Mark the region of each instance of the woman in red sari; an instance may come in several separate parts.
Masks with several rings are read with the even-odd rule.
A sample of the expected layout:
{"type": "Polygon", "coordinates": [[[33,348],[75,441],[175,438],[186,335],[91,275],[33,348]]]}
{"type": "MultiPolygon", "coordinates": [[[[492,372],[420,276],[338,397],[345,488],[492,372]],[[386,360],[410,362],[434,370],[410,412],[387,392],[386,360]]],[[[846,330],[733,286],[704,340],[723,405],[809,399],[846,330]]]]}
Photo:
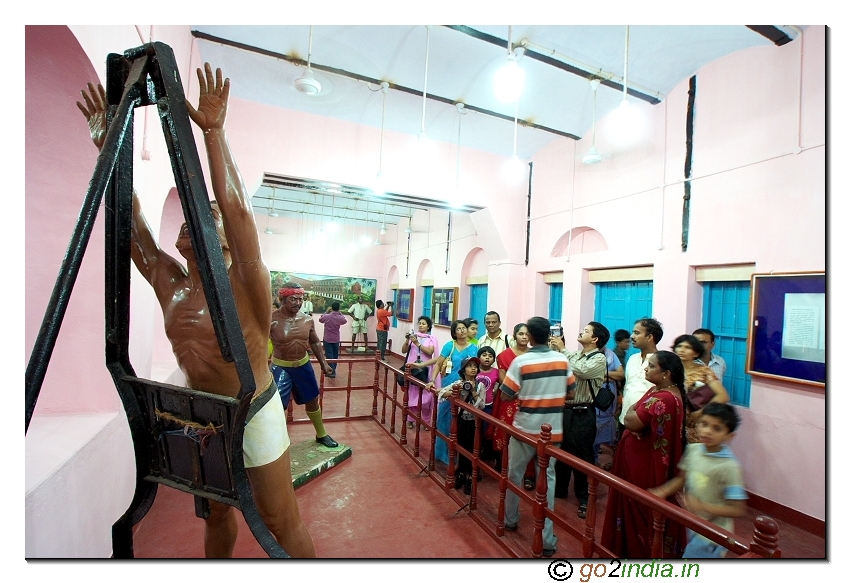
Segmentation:
{"type": "MultiPolygon", "coordinates": [[[[684,371],[681,360],[673,352],[659,351],[647,357],[646,379],[654,385],[627,413],[624,420],[625,430],[616,451],[612,471],[617,476],[640,488],[647,489],[661,485],[676,475],[678,463],[684,451],[684,430],[686,413],[683,401],[684,371]]],[[[611,550],[616,557],[639,559],[650,558],[653,533],[652,510],[613,489],[609,489],[607,506],[600,544],[611,550]]],[[[684,526],[668,519],[665,525],[662,558],[680,558],[686,542],[684,526]]]]}

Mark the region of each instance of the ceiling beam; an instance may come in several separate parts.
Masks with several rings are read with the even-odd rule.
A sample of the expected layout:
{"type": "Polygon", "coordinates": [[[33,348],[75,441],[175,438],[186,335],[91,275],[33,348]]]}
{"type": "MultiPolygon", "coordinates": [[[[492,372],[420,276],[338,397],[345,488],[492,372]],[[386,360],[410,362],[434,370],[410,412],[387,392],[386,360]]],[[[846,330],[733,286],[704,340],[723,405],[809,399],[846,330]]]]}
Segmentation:
{"type": "MultiPolygon", "coordinates": [[[[535,51],[529,48],[524,49],[524,58],[530,58],[567,72],[581,77],[588,80],[599,79],[600,84],[623,92],[623,85],[612,79],[620,79],[616,75],[597,69],[584,69],[535,51]]],[[[507,49],[508,41],[464,25],[444,25],[448,28],[462,33],[482,41],[507,49]]],[[[626,90],[629,95],[654,105],[661,102],[661,98],[636,89],[632,86],[626,90]]],[[[523,43],[514,43],[515,48],[523,43]]]]}
{"type": "MultiPolygon", "coordinates": [[[[306,67],[307,61],[299,58],[224,38],[211,35],[192,29],[192,35],[196,38],[255,53],[283,60],[293,64],[306,67]]],[[[388,82],[389,88],[420,97],[424,95],[422,91],[387,81],[370,77],[349,71],[321,64],[311,60],[310,67],[313,69],[371,84],[379,85],[383,82],[388,82]]],[[[580,137],[571,133],[538,124],[522,119],[516,119],[517,123],[524,127],[543,131],[578,141],[580,137]]],[[[463,104],[465,109],[513,123],[514,117],[466,103],[463,104]]],[[[449,105],[455,106],[461,102],[427,92],[426,98],[449,105]]]]}
{"type": "Polygon", "coordinates": [[[757,33],[766,38],[778,46],[782,46],[794,40],[778,27],[771,25],[746,25],[747,28],[757,33]]]}

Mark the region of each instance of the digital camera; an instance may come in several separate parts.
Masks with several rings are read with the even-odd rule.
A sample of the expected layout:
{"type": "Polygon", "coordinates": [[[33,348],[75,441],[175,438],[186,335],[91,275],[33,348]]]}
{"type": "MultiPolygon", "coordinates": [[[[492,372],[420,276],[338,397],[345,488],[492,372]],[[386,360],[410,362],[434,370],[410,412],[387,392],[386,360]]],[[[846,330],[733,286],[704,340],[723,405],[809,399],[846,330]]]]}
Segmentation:
{"type": "Polygon", "coordinates": [[[462,384],[462,389],[468,391],[472,391],[474,388],[474,383],[470,381],[464,381],[462,384]]]}

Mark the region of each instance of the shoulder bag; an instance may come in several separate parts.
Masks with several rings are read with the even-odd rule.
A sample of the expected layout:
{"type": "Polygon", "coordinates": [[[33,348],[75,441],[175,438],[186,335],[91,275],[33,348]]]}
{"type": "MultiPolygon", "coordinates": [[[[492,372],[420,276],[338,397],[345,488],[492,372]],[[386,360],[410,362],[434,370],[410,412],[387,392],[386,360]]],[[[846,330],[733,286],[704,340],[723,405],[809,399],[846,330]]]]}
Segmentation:
{"type": "MultiPolygon", "coordinates": [[[[427,385],[428,382],[428,367],[412,369],[410,375],[427,385]]],[[[401,368],[404,370],[414,346],[412,343],[409,343],[408,351],[405,357],[405,361],[401,368]]],[[[405,381],[404,374],[397,374],[396,377],[397,384],[403,388],[405,385],[405,381]]],[[[415,362],[421,362],[421,358],[419,356],[415,362]]]]}
{"type": "MultiPolygon", "coordinates": [[[[594,392],[592,382],[590,385],[590,389],[594,406],[601,411],[607,411],[616,398],[613,392],[608,388],[607,384],[609,381],[607,366],[607,358],[606,361],[606,370],[605,381],[600,386],[598,392],[594,392]]],[[[604,354],[600,353],[604,358],[604,354]]]]}
{"type": "Polygon", "coordinates": [[[450,352],[444,360],[441,370],[439,371],[442,376],[446,376],[451,374],[452,364],[451,356],[454,350],[455,346],[454,340],[452,342],[452,346],[450,352]]]}
{"type": "Polygon", "coordinates": [[[692,412],[701,410],[705,405],[709,403],[714,396],[714,391],[708,384],[702,384],[702,385],[692,390],[685,393],[685,399],[688,410],[692,412]]]}

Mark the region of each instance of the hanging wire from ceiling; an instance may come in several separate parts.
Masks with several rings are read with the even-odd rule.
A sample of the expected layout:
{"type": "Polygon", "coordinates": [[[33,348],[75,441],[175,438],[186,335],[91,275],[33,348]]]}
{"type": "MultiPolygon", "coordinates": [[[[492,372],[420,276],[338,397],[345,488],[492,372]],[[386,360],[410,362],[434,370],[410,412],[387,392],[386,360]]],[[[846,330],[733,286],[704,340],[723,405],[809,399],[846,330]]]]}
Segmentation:
{"type": "Polygon", "coordinates": [[[422,108],[421,131],[419,137],[420,141],[426,138],[425,125],[425,116],[427,97],[427,88],[428,72],[429,56],[430,34],[430,25],[426,25],[426,39],[425,62],[423,89],[423,104],[422,108]]]}
{"type": "Polygon", "coordinates": [[[600,83],[600,79],[594,79],[590,81],[591,88],[593,95],[593,107],[592,130],[592,144],[587,154],[583,158],[583,163],[589,165],[601,162],[603,158],[598,152],[595,145],[596,130],[597,104],[597,90],[600,83]]]}
{"type": "Polygon", "coordinates": [[[629,38],[630,26],[626,24],[625,31],[624,72],[623,81],[623,101],[626,101],[627,97],[628,73],[628,66],[629,44],[629,38]]]}
{"type": "Polygon", "coordinates": [[[462,103],[457,103],[456,108],[458,112],[458,125],[457,138],[456,161],[456,175],[455,186],[459,191],[460,162],[460,152],[461,130],[462,115],[466,115],[465,105],[462,103]]]}
{"type": "Polygon", "coordinates": [[[273,217],[278,217],[279,215],[275,209],[276,189],[273,185],[272,188],[272,204],[271,209],[268,213],[268,216],[273,217]]]}
{"type": "Polygon", "coordinates": [[[517,152],[517,144],[518,122],[518,111],[519,99],[517,99],[515,106],[514,124],[513,141],[513,153],[512,157],[514,160],[518,159],[517,152]]]}
{"type": "Polygon", "coordinates": [[[382,167],[383,149],[385,124],[386,99],[389,86],[388,82],[382,81],[380,86],[382,94],[382,105],[381,128],[380,138],[379,161],[379,167],[377,175],[378,182],[382,179],[382,167]]]}

